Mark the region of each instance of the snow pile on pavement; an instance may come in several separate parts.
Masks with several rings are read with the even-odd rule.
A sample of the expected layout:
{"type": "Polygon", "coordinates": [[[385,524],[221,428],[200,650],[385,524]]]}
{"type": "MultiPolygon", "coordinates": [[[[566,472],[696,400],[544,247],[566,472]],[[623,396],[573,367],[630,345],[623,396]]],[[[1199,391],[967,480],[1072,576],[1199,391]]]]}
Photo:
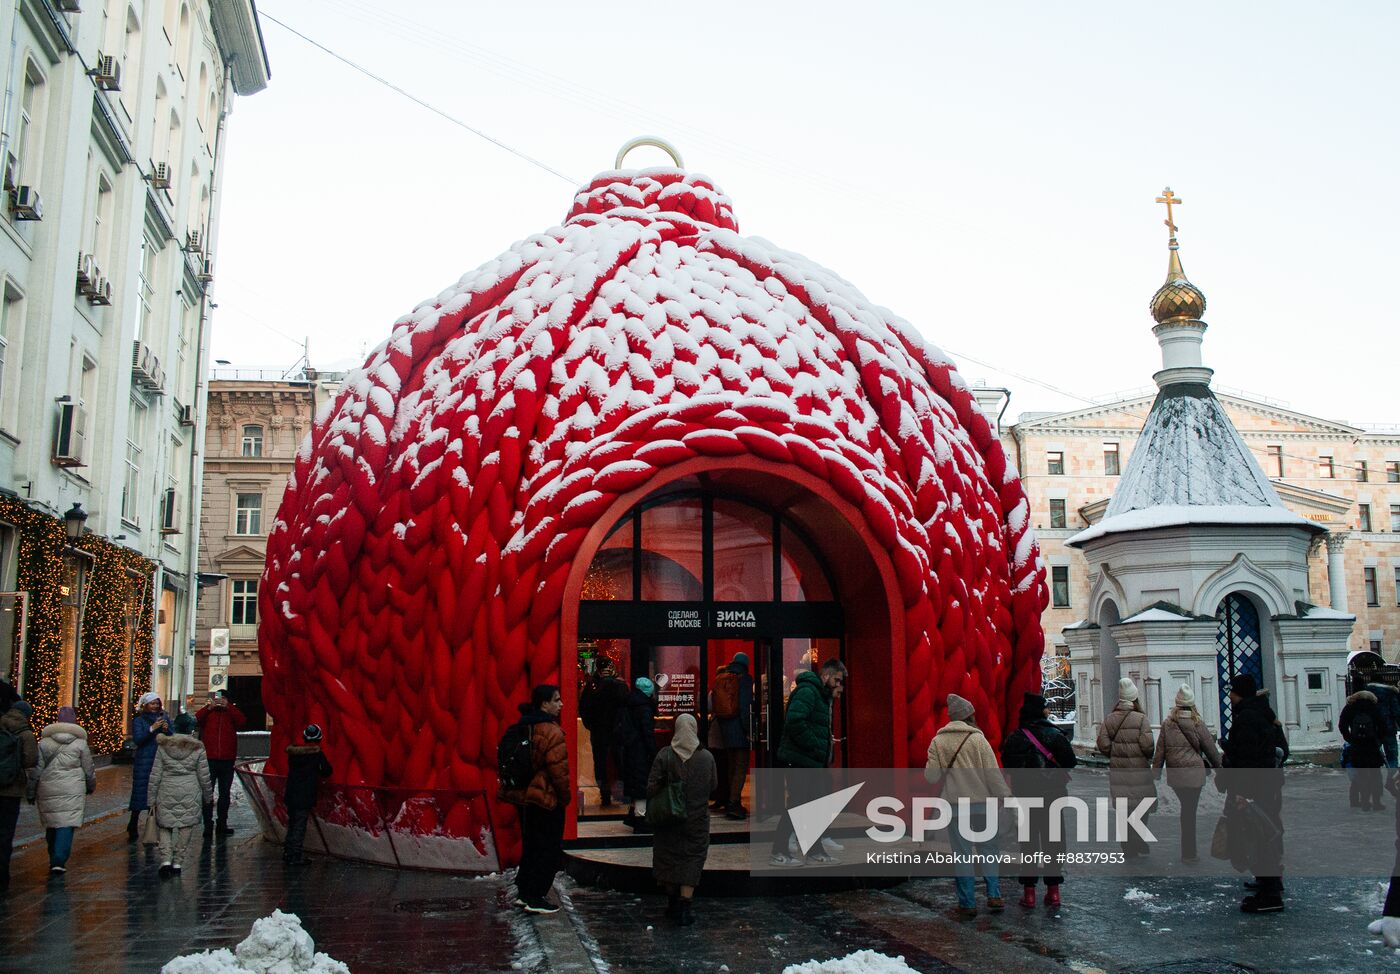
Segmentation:
{"type": "Polygon", "coordinates": [[[208,951],[176,958],[162,967],[161,974],[350,974],[349,968],[325,954],[316,952],[313,939],[302,927],[299,917],[275,909],[273,915],[255,921],[250,935],[231,952],[227,949],[208,951]]]}
{"type": "Polygon", "coordinates": [[[790,965],[784,969],[783,974],[919,974],[916,970],[905,964],[903,956],[891,957],[868,949],[855,952],[843,958],[820,961],[813,960],[799,965],[790,965]]]}
{"type": "Polygon", "coordinates": [[[1157,899],[1156,895],[1145,890],[1134,887],[1130,887],[1125,893],[1123,899],[1129,903],[1146,903],[1157,899]]]}

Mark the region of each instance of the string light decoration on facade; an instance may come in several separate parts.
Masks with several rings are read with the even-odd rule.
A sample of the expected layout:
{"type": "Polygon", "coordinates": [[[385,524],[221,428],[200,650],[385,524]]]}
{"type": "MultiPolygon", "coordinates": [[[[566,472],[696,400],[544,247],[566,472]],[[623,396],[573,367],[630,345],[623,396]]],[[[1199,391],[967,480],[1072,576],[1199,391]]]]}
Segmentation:
{"type": "MultiPolygon", "coordinates": [[[[86,535],[70,545],[85,554],[72,556],[63,521],[35,510],[16,499],[0,498],[0,520],[14,526],[17,534],[17,590],[28,592],[30,601],[24,668],[24,697],[34,706],[33,725],[41,728],[56,719],[62,682],[64,626],[65,557],[84,557],[86,564],[80,638],[76,666],[78,719],[88,732],[91,749],[98,754],[118,751],[125,737],[125,721],[135,696],[149,689],[152,662],[154,562],[96,535],[86,535]],[[133,584],[139,592],[140,604],[133,633],[129,622],[133,584]]],[[[18,653],[19,634],[17,625],[12,653],[18,653]]]]}

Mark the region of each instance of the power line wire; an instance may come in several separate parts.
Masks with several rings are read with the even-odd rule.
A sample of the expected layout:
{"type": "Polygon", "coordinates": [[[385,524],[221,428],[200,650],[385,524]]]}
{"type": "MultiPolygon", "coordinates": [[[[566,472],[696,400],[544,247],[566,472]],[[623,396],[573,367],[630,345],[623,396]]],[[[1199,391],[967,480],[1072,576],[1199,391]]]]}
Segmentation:
{"type": "Polygon", "coordinates": [[[389,89],[460,127],[577,188],[582,182],[564,174],[538,159],[477,128],[407,91],[345,56],[340,54],[264,11],[259,11],[259,17],[275,24],[326,54],[338,60],[389,89]]]}

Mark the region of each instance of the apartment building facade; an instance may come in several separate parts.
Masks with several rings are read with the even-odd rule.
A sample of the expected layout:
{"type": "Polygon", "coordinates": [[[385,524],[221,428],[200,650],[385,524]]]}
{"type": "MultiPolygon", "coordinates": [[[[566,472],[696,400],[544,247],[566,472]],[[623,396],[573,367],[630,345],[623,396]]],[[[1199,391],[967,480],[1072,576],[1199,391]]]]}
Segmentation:
{"type": "MultiPolygon", "coordinates": [[[[71,702],[89,722],[113,704],[84,690],[86,663],[112,635],[88,618],[111,596],[109,562],[114,557],[142,595],[137,630],[149,619],[150,637],[134,631],[126,642],[126,696],[151,686],[168,699],[182,697],[188,686],[196,577],[200,441],[224,151],[234,99],[266,88],[269,70],[253,4],[248,0],[12,0],[0,13],[0,55],[6,78],[0,158],[4,168],[4,197],[0,212],[0,488],[14,511],[49,518],[20,527],[61,531],[65,514],[82,525],[61,559],[66,620],[61,626],[46,619],[50,573],[43,565],[0,554],[0,590],[29,593],[29,615],[0,668],[24,679],[41,718],[71,702]],[[73,648],[58,655],[41,651],[46,631],[56,625],[73,648]]],[[[112,712],[124,715],[131,701],[123,698],[112,712]]]]}

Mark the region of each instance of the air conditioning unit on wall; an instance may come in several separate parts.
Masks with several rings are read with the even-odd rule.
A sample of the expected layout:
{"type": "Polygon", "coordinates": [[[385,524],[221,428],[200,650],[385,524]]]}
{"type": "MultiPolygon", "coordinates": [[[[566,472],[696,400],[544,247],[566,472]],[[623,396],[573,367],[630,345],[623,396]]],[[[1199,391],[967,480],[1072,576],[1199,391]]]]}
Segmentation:
{"type": "Polygon", "coordinates": [[[120,64],[115,57],[99,55],[94,66],[88,73],[99,89],[106,91],[120,91],[120,64]]]}

